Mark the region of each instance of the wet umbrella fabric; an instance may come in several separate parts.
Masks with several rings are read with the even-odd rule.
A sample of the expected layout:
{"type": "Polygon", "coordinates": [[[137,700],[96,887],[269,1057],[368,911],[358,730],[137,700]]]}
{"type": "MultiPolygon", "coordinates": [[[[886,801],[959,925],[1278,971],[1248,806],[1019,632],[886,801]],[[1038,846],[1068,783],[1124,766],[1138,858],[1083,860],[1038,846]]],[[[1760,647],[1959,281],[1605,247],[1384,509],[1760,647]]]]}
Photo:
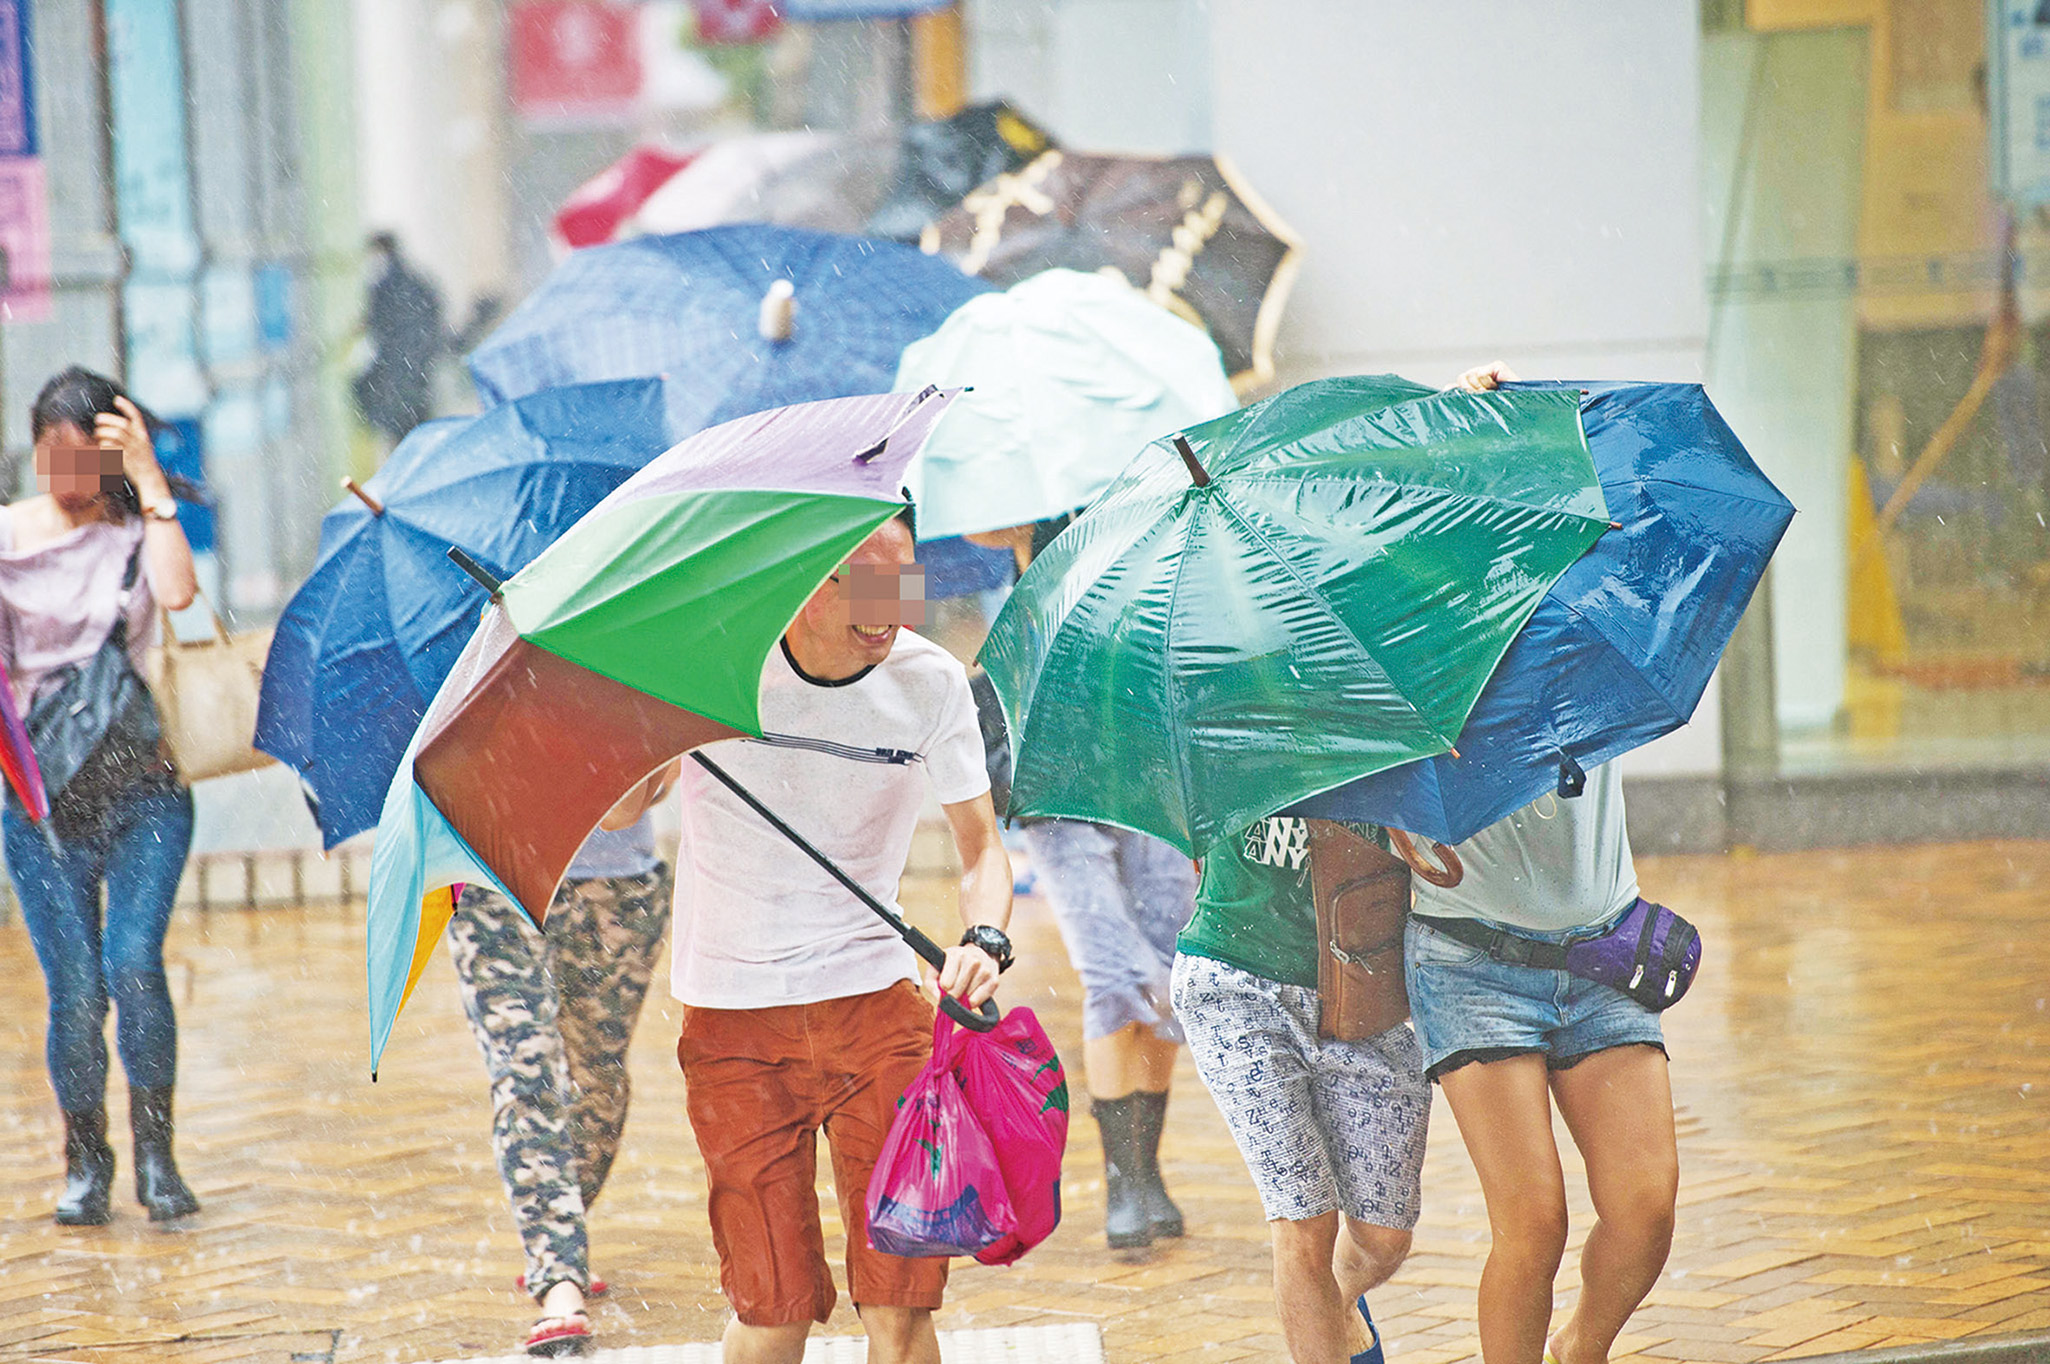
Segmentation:
{"type": "Polygon", "coordinates": [[[992,629],[981,656],[1004,705],[1015,757],[1011,813],[1096,820],[1155,834],[1194,856],[1262,815],[1353,778],[1449,748],[1492,669],[1547,588],[1608,526],[1572,393],[1438,393],[1388,375],[1309,383],[1185,433],[1208,482],[1198,487],[1172,440],[1146,447],[1114,485],[1030,565],[992,629]]]}
{"type": "Polygon", "coordinates": [[[753,221],[915,242],[926,223],[993,176],[1019,168],[1053,144],[1051,135],[1006,101],[971,106],[946,119],[916,121],[898,132],[832,133],[813,130],[748,134],[724,138],[686,151],[641,145],[570,194],[556,214],[553,234],[564,246],[581,248],[648,234],[673,233],[753,221]]]}
{"type": "Polygon", "coordinates": [[[625,236],[638,235],[638,216],[652,195],[700,157],[700,150],[678,152],[654,145],[640,145],[572,192],[557,212],[552,224],[555,241],[570,248],[588,247],[625,236]]]}
{"type": "Polygon", "coordinates": [[[323,519],[319,560],[278,623],[262,680],[255,743],[301,773],[328,848],[373,826],[409,738],[476,625],[480,602],[475,585],[446,556],[455,545],[500,576],[513,574],[670,443],[661,381],[643,379],[545,390],[476,417],[439,420],[414,430],[363,490],[382,510],[348,497],[323,519]]]}
{"type": "Polygon", "coordinates": [[[49,819],[50,807],[47,793],[26,726],[15,703],[12,682],[4,664],[0,662],[0,770],[7,784],[30,817],[38,822],[49,819]]]}
{"type": "Polygon", "coordinates": [[[743,225],[629,241],[571,253],[470,357],[470,370],[487,405],[568,383],[661,376],[669,383],[670,415],[677,430],[691,431],[769,408],[836,397],[887,392],[905,346],[934,330],[959,306],[990,287],[910,247],[867,239],[763,225],[743,225]],[[794,325],[788,340],[764,340],[760,326],[765,295],[776,280],[794,287],[794,325]]]}
{"type": "Polygon", "coordinates": [[[805,130],[727,136],[688,152],[661,152],[656,148],[635,148],[570,196],[556,215],[556,234],[570,246],[592,246],[669,232],[688,232],[750,222],[843,232],[860,226],[866,211],[837,211],[841,200],[882,175],[850,134],[805,130]],[[684,163],[660,180],[632,176],[636,155],[647,161],[651,154],[684,163]],[[603,217],[589,210],[593,202],[608,205],[603,217]]]}
{"type": "Polygon", "coordinates": [[[1266,383],[1273,376],[1273,343],[1296,269],[1298,239],[1222,156],[1145,157],[1086,154],[1048,150],[1018,172],[998,176],[930,225],[920,237],[923,248],[957,261],[964,271],[1005,287],[1046,269],[1115,270],[1157,303],[1208,328],[1241,391],[1266,383]]]}
{"type": "Polygon", "coordinates": [[[1301,803],[1295,814],[1376,822],[1455,844],[1554,789],[1571,790],[1576,775],[1686,724],[1795,509],[1757,468],[1699,385],[1670,384],[1515,384],[1503,390],[1587,389],[1582,419],[1610,513],[1623,527],[1606,535],[1552,586],[1506,653],[1457,738],[1458,759],[1437,756],[1378,773],[1301,803]]]}
{"type": "Polygon", "coordinates": [[[922,538],[935,539],[1020,525],[1064,514],[1097,497],[1147,442],[1235,410],[1238,404],[1215,345],[1201,330],[1154,305],[1119,278],[1054,269],[964,304],[938,331],[907,348],[897,373],[897,391],[914,391],[928,384],[968,389],[911,467],[911,486],[922,538]]]}
{"type": "Polygon", "coordinates": [[[677,754],[718,739],[760,733],[759,688],[764,663],[802,604],[868,534],[903,509],[899,491],[905,467],[953,395],[870,395],[790,407],[738,419],[685,440],[625,483],[502,589],[424,718],[386,798],[372,861],[369,922],[373,1054],[383,1049],[425,933],[440,931],[427,897],[454,881],[496,886],[539,923],[574,852],[608,809],[639,780],[677,754]]]}
{"type": "Polygon", "coordinates": [[[895,180],[864,226],[868,234],[908,242],[916,242],[927,223],[958,204],[968,193],[999,175],[1018,170],[1055,145],[1051,134],[1006,100],[973,105],[948,118],[915,122],[901,132],[895,180]]]}

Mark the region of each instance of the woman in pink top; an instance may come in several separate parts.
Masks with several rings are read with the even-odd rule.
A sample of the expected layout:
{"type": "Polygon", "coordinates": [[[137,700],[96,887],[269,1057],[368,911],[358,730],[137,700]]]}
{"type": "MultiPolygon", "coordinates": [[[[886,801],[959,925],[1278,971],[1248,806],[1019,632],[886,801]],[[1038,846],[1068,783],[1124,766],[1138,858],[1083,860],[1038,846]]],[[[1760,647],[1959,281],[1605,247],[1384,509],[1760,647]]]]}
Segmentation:
{"type": "MultiPolygon", "coordinates": [[[[154,1221],[184,1216],[199,1208],[172,1158],[172,1100],[176,1059],[176,1023],[164,973],[162,945],[192,835],[192,802],[166,761],[130,776],[105,800],[85,801],[76,782],[54,794],[52,818],[36,825],[11,794],[0,820],[7,864],[46,982],[49,1005],[46,1059],[65,1124],[66,1182],[54,1215],[63,1225],[102,1224],[109,1220],[115,1156],[106,1139],[106,1021],[110,1000],[117,1010],[116,1038],[129,1085],[137,1196],[154,1221]]],[[[134,662],[151,640],[158,603],[175,610],[190,604],[196,589],[192,557],[142,412],[107,378],[74,366],[46,384],[31,412],[39,495],[0,509],[0,650],[23,714],[100,651],[120,621],[134,662]]]]}

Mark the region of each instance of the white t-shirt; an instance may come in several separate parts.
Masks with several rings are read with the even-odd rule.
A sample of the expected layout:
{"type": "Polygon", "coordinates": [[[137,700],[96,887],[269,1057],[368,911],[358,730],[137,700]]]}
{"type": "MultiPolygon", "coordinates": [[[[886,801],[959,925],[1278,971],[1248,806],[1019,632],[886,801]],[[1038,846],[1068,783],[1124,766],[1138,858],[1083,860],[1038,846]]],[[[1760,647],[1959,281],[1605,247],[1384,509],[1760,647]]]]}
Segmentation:
{"type": "MultiPolygon", "coordinates": [[[[763,671],[760,712],[766,738],[720,741],[702,751],[874,896],[893,908],[927,786],[943,805],[971,799],[990,789],[976,712],[963,666],[941,647],[903,629],[884,663],[838,685],[805,679],[780,648],[772,652],[763,671]]],[[[682,763],[683,829],[677,864],[671,992],[687,1006],[728,1009],[807,1003],[874,992],[917,974],[917,959],[896,932],[688,757],[682,763]]]]}
{"type": "Polygon", "coordinates": [[[1548,795],[1494,823],[1455,847],[1465,872],[1458,885],[1443,889],[1418,876],[1413,880],[1416,912],[1425,916],[1471,918],[1538,932],[1550,932],[1600,924],[1632,904],[1640,892],[1627,835],[1621,777],[1614,763],[1589,769],[1583,794],[1570,800],[1548,795]]]}

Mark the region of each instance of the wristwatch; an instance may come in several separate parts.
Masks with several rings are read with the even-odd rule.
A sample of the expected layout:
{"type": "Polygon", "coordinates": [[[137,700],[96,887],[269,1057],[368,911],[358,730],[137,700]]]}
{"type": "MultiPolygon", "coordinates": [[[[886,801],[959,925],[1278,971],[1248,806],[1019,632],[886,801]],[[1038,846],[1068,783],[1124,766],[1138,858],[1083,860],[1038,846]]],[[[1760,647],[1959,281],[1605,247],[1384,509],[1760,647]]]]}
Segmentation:
{"type": "Polygon", "coordinates": [[[1000,973],[1009,969],[1013,962],[1013,947],[1008,937],[1002,930],[990,925],[974,925],[967,929],[960,940],[960,945],[980,948],[996,962],[1000,973]]]}
{"type": "Polygon", "coordinates": [[[143,513],[151,519],[164,522],[176,522],[178,517],[176,500],[167,496],[145,504],[142,508],[143,513]]]}

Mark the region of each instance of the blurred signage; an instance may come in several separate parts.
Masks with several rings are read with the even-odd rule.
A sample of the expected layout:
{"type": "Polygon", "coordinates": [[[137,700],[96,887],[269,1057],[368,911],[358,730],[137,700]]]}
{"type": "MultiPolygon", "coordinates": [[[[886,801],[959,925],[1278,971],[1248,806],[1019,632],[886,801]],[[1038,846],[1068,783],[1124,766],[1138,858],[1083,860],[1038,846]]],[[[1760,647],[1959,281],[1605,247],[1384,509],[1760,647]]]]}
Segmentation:
{"type": "Polygon", "coordinates": [[[859,19],[906,18],[953,8],[956,0],[778,0],[777,7],[785,19],[801,22],[859,19]]]}
{"type": "Polygon", "coordinates": [[[771,37],[780,29],[782,21],[776,0],[691,0],[698,42],[709,46],[757,43],[771,37]]]}
{"type": "Polygon", "coordinates": [[[128,387],[158,414],[202,412],[212,398],[212,387],[201,359],[197,319],[203,255],[193,195],[180,6],[176,0],[105,0],[112,163],[118,232],[131,264],[120,302],[128,387]]]}
{"type": "Polygon", "coordinates": [[[43,162],[37,157],[0,157],[0,319],[9,322],[46,322],[51,317],[51,242],[43,162]]]}
{"type": "MultiPolygon", "coordinates": [[[[154,433],[154,444],[161,467],[169,474],[180,476],[196,486],[206,487],[202,423],[196,418],[164,420],[159,430],[154,433]]],[[[177,508],[180,524],[194,553],[214,552],[217,542],[215,507],[209,502],[180,502],[177,508]]]]}
{"type": "Polygon", "coordinates": [[[514,6],[511,18],[511,82],[514,107],[527,120],[608,121],[630,116],[642,87],[637,16],[634,7],[611,0],[524,0],[514,6]]]}
{"type": "Polygon", "coordinates": [[[1987,96],[1991,128],[1989,160],[1994,193],[2017,207],[2050,203],[2050,0],[1987,0],[1988,31],[1987,96]]]}
{"type": "Polygon", "coordinates": [[[27,0],[0,0],[0,156],[21,157],[34,155],[37,150],[35,130],[28,27],[27,0]]]}

